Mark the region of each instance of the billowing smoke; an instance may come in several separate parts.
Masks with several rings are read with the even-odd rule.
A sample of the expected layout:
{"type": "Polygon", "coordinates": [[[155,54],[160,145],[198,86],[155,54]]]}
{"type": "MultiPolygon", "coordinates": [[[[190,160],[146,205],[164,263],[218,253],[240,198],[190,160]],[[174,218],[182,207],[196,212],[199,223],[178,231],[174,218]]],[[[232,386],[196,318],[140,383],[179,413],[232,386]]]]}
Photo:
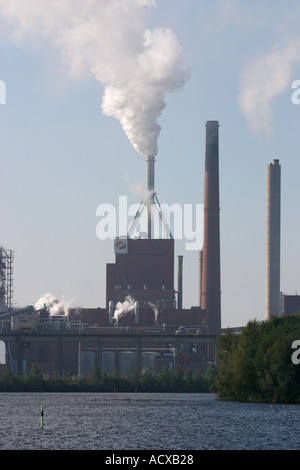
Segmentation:
{"type": "Polygon", "coordinates": [[[114,117],[119,120],[127,136],[137,151],[144,155],[155,156],[157,152],[157,139],[161,130],[157,120],[165,106],[165,96],[170,92],[183,86],[188,77],[182,66],[182,50],[176,37],[170,29],[157,28],[152,31],[146,28],[146,9],[156,6],[155,0],[72,0],[49,0],[45,2],[34,0],[5,0],[0,3],[0,16],[7,36],[7,26],[12,37],[18,44],[28,42],[35,47],[43,41],[48,41],[59,50],[63,70],[72,77],[81,78],[91,72],[104,87],[102,110],[105,115],[114,117]]]}
{"type": "Polygon", "coordinates": [[[135,300],[130,296],[126,296],[124,302],[119,302],[116,304],[116,308],[114,312],[114,316],[113,318],[117,321],[128,313],[134,311],[135,307],[135,300]]]}
{"type": "Polygon", "coordinates": [[[295,64],[300,62],[300,38],[296,39],[294,38],[284,44],[274,48],[271,52],[256,56],[247,62],[244,68],[241,79],[241,87],[239,99],[239,105],[244,115],[249,122],[251,128],[255,133],[259,132],[268,137],[272,136],[273,132],[273,111],[272,106],[275,99],[282,93],[291,88],[295,64]]]}
{"type": "Polygon", "coordinates": [[[43,309],[45,305],[49,310],[50,312],[50,316],[57,315],[64,315],[68,316],[70,307],[72,303],[72,301],[63,299],[62,300],[58,300],[54,295],[50,293],[46,293],[45,295],[41,296],[34,306],[35,310],[43,309]]]}

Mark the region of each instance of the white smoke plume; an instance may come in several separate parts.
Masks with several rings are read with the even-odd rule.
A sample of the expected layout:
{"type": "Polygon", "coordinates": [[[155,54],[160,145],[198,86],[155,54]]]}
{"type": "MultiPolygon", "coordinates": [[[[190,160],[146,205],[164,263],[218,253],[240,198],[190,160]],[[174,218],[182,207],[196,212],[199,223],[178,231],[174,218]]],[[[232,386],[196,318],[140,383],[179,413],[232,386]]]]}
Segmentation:
{"type": "Polygon", "coordinates": [[[259,132],[270,138],[273,133],[273,105],[276,98],[286,90],[290,89],[295,65],[300,62],[300,38],[296,39],[295,38],[276,48],[271,52],[257,56],[247,62],[243,70],[241,78],[241,86],[239,98],[239,105],[244,115],[249,122],[251,128],[255,133],[259,132]]]}
{"type": "Polygon", "coordinates": [[[116,309],[115,309],[113,318],[118,322],[119,318],[126,315],[127,313],[132,312],[135,308],[135,303],[134,299],[130,296],[126,296],[124,302],[118,302],[116,305],[116,309]]]}
{"type": "Polygon", "coordinates": [[[157,306],[154,304],[150,302],[148,302],[148,305],[152,308],[154,315],[155,324],[157,324],[158,320],[158,316],[159,312],[157,306]]]}
{"type": "Polygon", "coordinates": [[[46,305],[50,312],[50,316],[57,315],[64,315],[68,316],[69,310],[72,303],[72,301],[70,300],[66,300],[63,298],[62,300],[58,300],[54,295],[50,293],[46,293],[45,295],[41,296],[37,302],[35,303],[34,308],[36,310],[42,309],[46,305]]]}
{"type": "Polygon", "coordinates": [[[119,120],[127,136],[137,151],[144,155],[155,156],[157,152],[157,139],[161,130],[157,120],[165,106],[165,96],[170,92],[183,86],[188,77],[182,66],[182,50],[176,37],[170,29],[157,28],[151,31],[146,28],[146,9],[157,6],[155,0],[78,0],[49,0],[45,2],[34,0],[6,0],[0,2],[0,21],[7,37],[7,25],[13,40],[20,44],[28,42],[35,47],[45,40],[57,48],[60,54],[64,71],[72,77],[80,78],[91,72],[104,87],[102,110],[105,115],[114,117],[119,120]]]}
{"type": "Polygon", "coordinates": [[[0,272],[0,288],[1,288],[3,284],[4,286],[5,280],[5,276],[4,274],[0,272]]]}

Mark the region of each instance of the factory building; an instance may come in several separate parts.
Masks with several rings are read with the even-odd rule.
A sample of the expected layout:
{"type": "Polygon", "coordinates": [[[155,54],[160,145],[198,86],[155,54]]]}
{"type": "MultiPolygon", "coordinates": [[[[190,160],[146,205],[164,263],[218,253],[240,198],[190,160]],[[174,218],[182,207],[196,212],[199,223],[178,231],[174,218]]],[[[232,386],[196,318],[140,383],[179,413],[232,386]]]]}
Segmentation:
{"type": "MultiPolygon", "coordinates": [[[[206,128],[204,194],[204,242],[200,273],[200,305],[186,309],[182,308],[183,294],[183,257],[178,255],[176,267],[174,256],[174,240],[171,233],[167,230],[167,238],[153,238],[153,206],[159,205],[155,190],[155,157],[146,157],[146,188],[148,197],[143,203],[143,207],[147,212],[147,234],[141,233],[139,238],[124,237],[114,240],[115,262],[106,264],[106,308],[88,309],[72,309],[68,312],[67,319],[50,318],[42,319],[43,315],[39,317],[38,328],[50,329],[61,328],[73,328],[87,331],[99,328],[122,329],[145,329],[163,332],[171,335],[210,334],[215,335],[221,332],[220,246],[219,203],[219,138],[218,133],[219,123],[215,121],[207,121],[206,128]],[[177,267],[177,286],[174,285],[174,272],[177,267]]],[[[176,350],[173,343],[162,344],[155,342],[155,336],[152,342],[143,353],[143,362],[156,371],[165,365],[173,368],[176,362],[183,370],[199,370],[204,372],[208,363],[215,360],[215,347],[206,342],[189,341],[176,350]]],[[[107,372],[119,369],[121,373],[137,365],[135,346],[128,343],[120,336],[117,343],[110,344],[108,339],[102,338],[102,369],[107,372]]],[[[27,369],[34,362],[46,373],[53,373],[62,362],[61,345],[50,343],[46,345],[33,343],[23,350],[27,369]]],[[[63,345],[63,359],[64,369],[74,374],[93,367],[96,362],[98,344],[86,344],[81,342],[79,351],[78,345],[70,343],[63,345]]],[[[16,354],[11,347],[10,354],[12,363],[16,354]]]]}
{"type": "MultiPolygon", "coordinates": [[[[157,208],[161,218],[161,211],[155,190],[155,158],[151,156],[146,157],[146,186],[147,198],[143,201],[134,221],[135,226],[144,209],[147,216],[147,232],[133,238],[129,227],[127,237],[116,238],[113,245],[115,261],[106,265],[106,304],[104,308],[81,308],[71,309],[59,316],[48,314],[45,308],[35,312],[32,306],[19,312],[13,310],[13,252],[0,247],[0,324],[2,332],[9,331],[51,332],[59,330],[99,333],[101,337],[101,353],[100,368],[102,372],[112,373],[116,370],[125,375],[132,373],[136,367],[156,372],[165,366],[172,368],[179,364],[180,369],[205,372],[207,365],[215,360],[215,343],[210,344],[210,336],[221,334],[221,286],[220,239],[219,151],[219,121],[206,121],[204,192],[204,221],[203,248],[199,254],[199,305],[183,309],[183,256],[179,255],[175,264],[175,243],[169,227],[165,227],[165,238],[155,238],[153,208],[157,208]],[[132,338],[136,338],[137,332],[154,334],[153,339],[141,353],[132,338]],[[167,334],[168,340],[177,335],[185,335],[184,341],[162,343],[155,340],[155,333],[167,334]],[[207,335],[208,341],[189,341],[185,338],[191,335],[207,335]],[[119,334],[113,340],[101,335],[101,329],[109,334],[113,331],[119,334]],[[132,332],[130,341],[121,332],[132,332]],[[177,285],[173,282],[177,268],[177,285]]],[[[278,160],[274,160],[267,168],[266,265],[266,321],[272,316],[291,315],[300,311],[300,295],[280,295],[280,228],[281,168],[278,160]]],[[[99,343],[83,342],[78,343],[66,342],[66,344],[29,342],[23,344],[24,372],[30,370],[32,364],[37,364],[43,373],[63,372],[61,367],[72,374],[84,375],[99,366],[99,343]]],[[[6,344],[7,364],[0,364],[0,373],[7,370],[17,371],[16,358],[18,354],[16,344],[6,344]]]]}
{"type": "Polygon", "coordinates": [[[123,302],[129,296],[139,302],[141,307],[148,308],[150,304],[160,308],[175,308],[174,273],[174,239],[136,239],[125,238],[114,240],[114,249],[116,260],[114,264],[107,264],[106,279],[106,307],[109,308],[109,302],[113,302],[115,305],[119,302],[123,302]]]}
{"type": "Polygon", "coordinates": [[[294,294],[296,295],[290,295],[284,294],[282,297],[282,315],[285,316],[292,315],[296,313],[300,313],[300,295],[294,294]]]}

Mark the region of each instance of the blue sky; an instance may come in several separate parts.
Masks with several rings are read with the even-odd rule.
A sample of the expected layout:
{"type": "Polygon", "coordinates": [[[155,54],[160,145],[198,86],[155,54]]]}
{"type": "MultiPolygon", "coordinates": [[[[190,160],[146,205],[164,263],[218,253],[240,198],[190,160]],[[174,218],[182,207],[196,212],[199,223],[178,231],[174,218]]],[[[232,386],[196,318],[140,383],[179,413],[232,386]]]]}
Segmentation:
{"type": "MultiPolygon", "coordinates": [[[[183,68],[190,76],[183,86],[166,94],[166,106],[158,120],[161,127],[156,160],[156,190],[160,203],[203,204],[204,185],[205,121],[218,120],[220,124],[220,178],[222,326],[239,326],[254,318],[261,320],[265,318],[266,166],[277,157],[282,167],[281,290],[292,295],[299,290],[300,240],[299,203],[299,138],[300,106],[292,103],[292,81],[300,79],[300,7],[298,1],[261,1],[156,0],[156,6],[149,1],[143,19],[144,29],[171,28],[182,48],[183,68]]],[[[69,63],[62,60],[62,46],[33,25],[38,15],[45,16],[46,6],[30,16],[33,0],[23,2],[28,8],[27,24],[16,26],[21,13],[18,1],[0,0],[0,79],[6,83],[6,105],[0,105],[1,153],[1,231],[0,244],[15,251],[14,276],[14,302],[19,306],[33,304],[46,292],[71,300],[74,306],[105,307],[105,264],[114,261],[112,240],[99,240],[96,235],[97,207],[107,202],[117,206],[119,196],[128,196],[128,204],[139,203],[141,198],[138,191],[145,183],[145,160],[135,149],[116,118],[104,115],[100,108],[105,86],[88,70],[75,79],[66,72],[69,63]]],[[[198,251],[185,251],[185,240],[176,242],[176,254],[183,254],[183,305],[187,308],[198,303],[198,251]]],[[[63,20],[54,16],[55,33],[65,26],[63,20]]],[[[61,6],[72,4],[75,12],[79,3],[60,0],[61,6]]],[[[56,1],[46,0],[49,12],[56,1]]],[[[144,2],[128,0],[130,5],[144,2]]]]}

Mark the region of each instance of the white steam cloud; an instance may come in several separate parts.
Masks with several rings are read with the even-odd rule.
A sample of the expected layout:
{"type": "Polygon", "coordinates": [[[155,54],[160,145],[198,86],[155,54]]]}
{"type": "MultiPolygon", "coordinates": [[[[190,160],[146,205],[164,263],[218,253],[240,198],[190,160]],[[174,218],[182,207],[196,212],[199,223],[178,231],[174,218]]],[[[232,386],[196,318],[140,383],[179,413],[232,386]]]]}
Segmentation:
{"type": "Polygon", "coordinates": [[[34,0],[5,0],[0,3],[0,17],[2,21],[2,28],[9,26],[12,37],[18,44],[28,40],[35,47],[43,40],[47,40],[59,50],[64,70],[72,77],[79,78],[91,72],[104,86],[102,110],[105,115],[114,117],[119,120],[128,138],[138,152],[144,155],[155,156],[157,152],[157,139],[161,130],[157,120],[165,106],[165,96],[170,92],[183,86],[188,77],[182,66],[182,50],[176,37],[170,29],[159,28],[152,31],[146,29],[146,9],[156,6],[155,0],[83,0],[49,0],[45,2],[34,0]]]}
{"type": "Polygon", "coordinates": [[[244,115],[249,122],[251,129],[255,132],[259,132],[269,137],[273,135],[273,110],[272,106],[275,99],[282,93],[291,88],[291,84],[295,65],[300,62],[300,38],[289,41],[269,53],[259,55],[248,61],[244,67],[241,79],[241,86],[239,100],[239,105],[244,115]]]}
{"type": "Polygon", "coordinates": [[[135,303],[134,299],[130,296],[126,296],[124,302],[119,302],[116,304],[116,308],[114,312],[114,317],[113,317],[118,323],[119,318],[123,317],[124,316],[128,313],[134,311],[135,307],[135,303]]]}
{"type": "Polygon", "coordinates": [[[67,300],[63,298],[62,300],[58,300],[54,295],[50,293],[46,293],[45,295],[41,296],[34,306],[35,310],[43,309],[46,304],[46,306],[50,312],[50,316],[57,315],[64,315],[68,316],[69,310],[72,303],[72,301],[71,300],[67,300]]]}

